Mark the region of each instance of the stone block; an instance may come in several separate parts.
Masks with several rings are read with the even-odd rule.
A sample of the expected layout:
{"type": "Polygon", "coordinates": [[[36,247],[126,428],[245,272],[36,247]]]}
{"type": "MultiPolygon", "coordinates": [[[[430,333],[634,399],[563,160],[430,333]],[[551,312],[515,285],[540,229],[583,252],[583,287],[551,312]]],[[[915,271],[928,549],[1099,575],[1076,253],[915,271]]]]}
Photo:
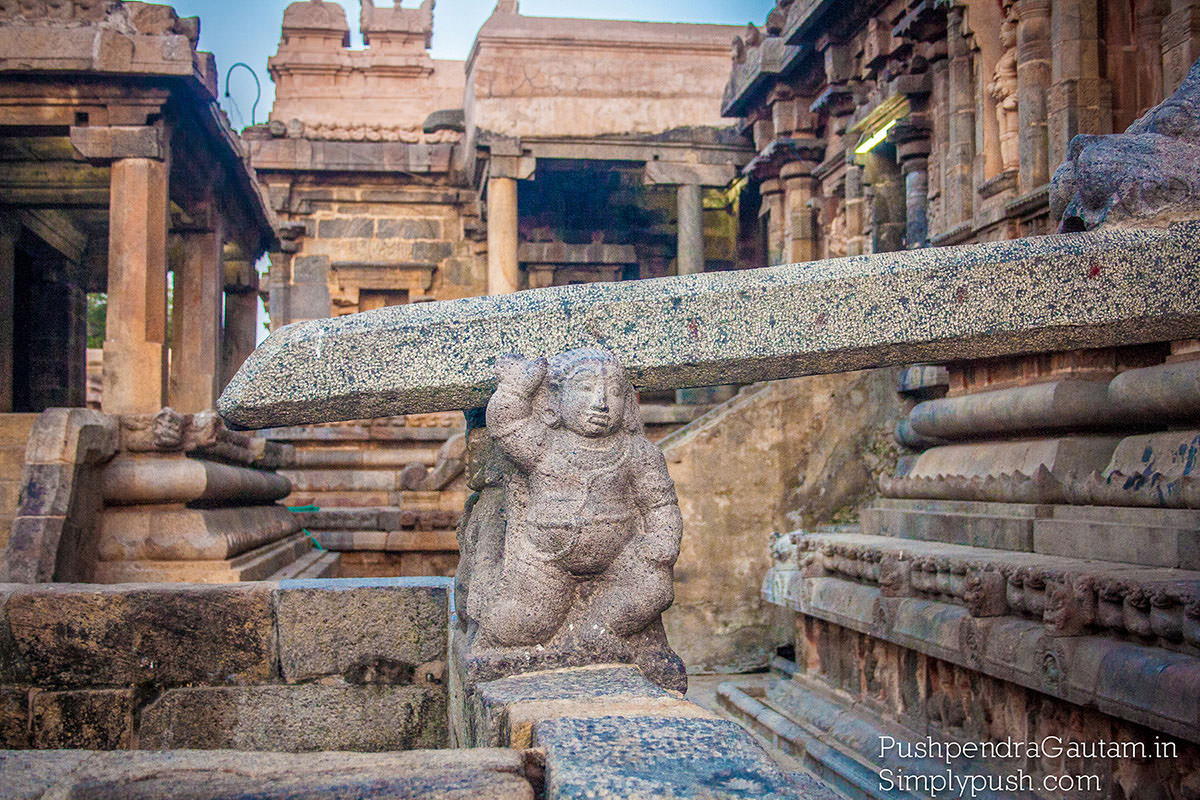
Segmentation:
{"type": "Polygon", "coordinates": [[[65,691],[35,691],[31,698],[32,746],[44,749],[73,749],[96,750],[129,749],[132,745],[134,701],[132,689],[101,689],[65,691]]]}
{"type": "Polygon", "coordinates": [[[412,218],[410,219],[379,219],[376,228],[378,238],[425,239],[438,239],[441,235],[441,227],[439,219],[427,218],[412,218]]]}
{"type": "Polygon", "coordinates": [[[29,746],[29,690],[23,688],[8,686],[0,686],[0,750],[25,748],[29,746]]]}
{"type": "Polygon", "coordinates": [[[648,681],[636,668],[627,666],[606,666],[602,667],[565,669],[519,675],[479,684],[471,701],[467,725],[471,743],[475,746],[503,746],[526,748],[531,746],[533,726],[544,720],[568,717],[577,719],[607,716],[634,717],[712,717],[711,712],[679,698],[648,681]]]}
{"type": "Polygon", "coordinates": [[[452,242],[415,242],[412,249],[413,261],[435,263],[453,255],[454,251],[452,242]]]}
{"type": "Polygon", "coordinates": [[[318,238],[371,238],[374,234],[374,219],[369,217],[357,217],[355,218],[345,218],[323,219],[318,221],[318,238]]]}
{"type": "Polygon", "coordinates": [[[274,800],[342,797],[403,798],[429,800],[533,800],[533,788],[523,776],[522,754],[511,750],[479,749],[381,753],[337,753],[322,757],[284,753],[250,753],[191,751],[95,753],[80,751],[0,751],[0,770],[4,798],[38,800],[55,787],[66,797],[105,797],[114,800],[175,797],[193,800],[274,800]]]}
{"type": "Polygon", "coordinates": [[[293,259],[292,266],[292,279],[294,283],[324,283],[327,279],[330,263],[329,256],[298,256],[293,259]]]}
{"type": "Polygon", "coordinates": [[[593,719],[562,719],[539,722],[534,729],[534,745],[546,749],[546,800],[599,797],[644,798],[662,797],[715,799],[720,798],[792,798],[796,796],[786,776],[745,730],[729,720],[606,717],[593,719]]]}
{"type": "Polygon", "coordinates": [[[282,581],[275,593],[275,609],[278,626],[280,665],[284,679],[290,682],[326,676],[341,676],[351,682],[409,683],[420,665],[447,659],[450,581],[446,579],[389,579],[367,580],[342,579],[314,581],[282,581]]]}
{"type": "Polygon", "coordinates": [[[29,587],[16,590],[7,601],[7,613],[16,647],[36,683],[45,686],[74,686],[196,683],[211,684],[258,683],[272,677],[274,631],[272,621],[271,586],[134,585],[115,587],[71,585],[29,587]]]}
{"type": "Polygon", "coordinates": [[[302,685],[219,688],[172,688],[142,711],[138,743],[145,748],[267,750],[293,752],[339,750],[370,752],[445,747],[447,736],[445,691],[421,686],[345,686],[306,684],[302,685]]]}

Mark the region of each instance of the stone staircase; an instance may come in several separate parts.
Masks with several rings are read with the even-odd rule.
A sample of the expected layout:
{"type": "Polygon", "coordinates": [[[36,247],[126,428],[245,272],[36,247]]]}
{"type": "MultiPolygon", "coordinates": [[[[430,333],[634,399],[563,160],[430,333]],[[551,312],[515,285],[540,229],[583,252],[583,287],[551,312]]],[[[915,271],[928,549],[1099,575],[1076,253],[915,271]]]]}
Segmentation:
{"type": "Polygon", "coordinates": [[[0,553],[7,544],[14,516],[18,506],[22,475],[28,438],[38,414],[10,414],[0,414],[0,553]]]}

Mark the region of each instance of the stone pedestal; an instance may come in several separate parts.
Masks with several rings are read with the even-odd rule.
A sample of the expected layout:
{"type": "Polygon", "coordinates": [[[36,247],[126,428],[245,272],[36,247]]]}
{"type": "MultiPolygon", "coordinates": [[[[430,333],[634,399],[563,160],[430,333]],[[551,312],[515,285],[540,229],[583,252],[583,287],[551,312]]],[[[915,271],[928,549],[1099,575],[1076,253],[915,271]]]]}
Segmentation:
{"type": "Polygon", "coordinates": [[[705,268],[702,217],[701,186],[694,184],[681,184],[677,188],[677,275],[702,273],[705,268]]]}
{"type": "Polygon", "coordinates": [[[488,181],[487,192],[488,294],[503,294],[519,290],[517,179],[510,177],[491,176],[488,181]]]}
{"type": "Polygon", "coordinates": [[[166,286],[168,206],[168,165],[162,161],[146,158],[129,158],[113,161],[111,171],[107,325],[104,347],[104,381],[102,407],[106,413],[154,413],[164,405],[166,382],[166,286]]]}

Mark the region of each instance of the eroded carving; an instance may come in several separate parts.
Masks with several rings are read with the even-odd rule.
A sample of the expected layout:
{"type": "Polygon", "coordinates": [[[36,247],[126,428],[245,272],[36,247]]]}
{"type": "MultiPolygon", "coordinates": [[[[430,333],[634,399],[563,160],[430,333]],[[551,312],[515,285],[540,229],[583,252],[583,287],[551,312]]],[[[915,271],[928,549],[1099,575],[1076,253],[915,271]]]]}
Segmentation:
{"type": "Polygon", "coordinates": [[[468,470],[485,485],[471,502],[459,532],[463,558],[458,572],[459,610],[467,652],[463,654],[467,673],[480,679],[532,669],[606,662],[635,663],[658,684],[681,691],[686,685],[681,662],[665,641],[660,615],[673,601],[673,566],[678,554],[683,522],[662,452],[645,438],[635,395],[621,365],[606,351],[582,348],[542,360],[504,359],[498,367],[498,385],[485,414],[490,444],[472,441],[473,448],[489,447],[489,468],[468,470]]]}
{"type": "Polygon", "coordinates": [[[1200,161],[1200,60],[1194,64],[1178,90],[1131,125],[1123,134],[1099,136],[1077,134],[1070,143],[1067,160],[1055,172],[1050,195],[1052,218],[1058,220],[1061,232],[1077,232],[1128,221],[1145,221],[1195,215],[1200,209],[1200,173],[1195,167],[1200,161]]]}
{"type": "Polygon", "coordinates": [[[1005,171],[1019,168],[1018,80],[1017,72],[1016,23],[1009,12],[1000,29],[1000,41],[1005,50],[998,60],[991,80],[987,87],[988,94],[994,103],[999,130],[999,139],[1002,167],[1005,171]]]}

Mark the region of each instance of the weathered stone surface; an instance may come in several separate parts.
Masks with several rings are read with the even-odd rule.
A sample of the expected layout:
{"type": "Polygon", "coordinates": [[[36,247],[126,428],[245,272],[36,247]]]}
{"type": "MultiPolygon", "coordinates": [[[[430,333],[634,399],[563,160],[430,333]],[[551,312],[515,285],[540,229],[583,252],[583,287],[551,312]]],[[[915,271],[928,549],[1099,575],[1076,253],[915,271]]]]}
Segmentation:
{"type": "Polygon", "coordinates": [[[445,691],[435,688],[412,686],[345,686],[306,684],[302,685],[170,689],[142,711],[139,738],[139,746],[152,749],[214,749],[267,750],[294,752],[336,749],[365,752],[445,747],[447,740],[445,691]]]}
{"type": "Polygon", "coordinates": [[[1200,207],[1200,175],[1195,168],[1200,157],[1200,61],[1195,62],[1177,91],[1119,134],[1103,136],[1077,135],[1071,140],[1067,159],[1056,171],[1051,188],[1051,215],[1063,231],[1077,231],[1124,223],[1194,216],[1200,207]]]}
{"type": "Polygon", "coordinates": [[[225,684],[254,683],[269,679],[273,671],[272,585],[206,586],[168,585],[105,587],[67,585],[19,588],[8,600],[7,613],[18,653],[40,686],[77,686],[190,683],[225,684]]]}
{"type": "Polygon", "coordinates": [[[217,405],[231,424],[254,427],[374,417],[408,412],[481,407],[495,386],[494,367],[499,355],[514,352],[530,357],[598,344],[614,352],[637,387],[660,388],[740,382],[925,361],[949,361],[1052,349],[1069,349],[1187,338],[1200,326],[1200,285],[1193,278],[1200,261],[1200,223],[1179,223],[1165,229],[1122,230],[880,254],[796,265],[631,282],[557,287],[500,296],[404,306],[290,326],[275,332],[243,366],[217,405]]]}
{"type": "Polygon", "coordinates": [[[695,423],[659,441],[678,492],[686,532],[675,569],[675,602],[663,617],[666,633],[691,673],[740,672],[766,667],[791,625],[761,598],[758,585],[772,561],[768,546],[770,532],[847,521],[875,491],[877,478],[894,470],[897,453],[888,433],[900,411],[891,370],[789,379],[744,389],[740,395],[695,423]]]}
{"type": "Polygon", "coordinates": [[[43,749],[69,749],[102,750],[127,749],[132,746],[134,701],[133,690],[127,689],[114,690],[101,689],[66,691],[37,691],[32,694],[32,746],[43,749]]]}
{"type": "Polygon", "coordinates": [[[546,800],[595,797],[648,798],[668,797],[712,800],[730,798],[790,798],[795,796],[787,777],[743,728],[728,720],[605,717],[593,719],[562,719],[540,722],[534,728],[535,745],[546,749],[546,800]]]}
{"type": "Polygon", "coordinates": [[[636,663],[653,682],[682,692],[687,685],[682,665],[662,634],[661,615],[673,600],[672,567],[679,553],[682,524],[674,488],[662,452],[645,438],[635,395],[619,364],[605,351],[583,349],[532,361],[513,359],[500,363],[500,385],[489,403],[486,416],[490,441],[481,492],[458,527],[462,557],[456,576],[456,602],[459,618],[456,640],[469,683],[523,671],[600,663],[636,663]]]}
{"type": "Polygon", "coordinates": [[[409,683],[422,664],[447,661],[450,578],[401,578],[370,580],[352,579],[309,581],[282,581],[275,595],[275,609],[278,628],[280,665],[285,680],[298,681],[325,676],[342,676],[351,682],[409,683]]]}
{"type": "Polygon", "coordinates": [[[607,716],[636,717],[712,717],[711,713],[664,690],[649,681],[635,668],[624,666],[596,666],[522,674],[480,684],[470,699],[465,737],[469,745],[504,746],[526,748],[531,746],[533,726],[542,720],[568,717],[577,719],[607,716]]]}
{"type": "Polygon", "coordinates": [[[0,686],[0,750],[11,748],[16,749],[29,747],[29,690],[20,687],[0,686]]]}
{"type": "Polygon", "coordinates": [[[184,751],[108,753],[89,753],[82,751],[0,751],[0,794],[7,800],[36,800],[52,789],[66,796],[106,797],[115,800],[150,800],[167,797],[189,800],[211,800],[237,798],[270,800],[315,800],[333,797],[368,797],[386,800],[474,800],[485,797],[500,800],[533,800],[532,787],[523,776],[522,755],[514,750],[482,749],[468,750],[435,750],[379,754],[340,752],[311,754],[184,751]]]}

